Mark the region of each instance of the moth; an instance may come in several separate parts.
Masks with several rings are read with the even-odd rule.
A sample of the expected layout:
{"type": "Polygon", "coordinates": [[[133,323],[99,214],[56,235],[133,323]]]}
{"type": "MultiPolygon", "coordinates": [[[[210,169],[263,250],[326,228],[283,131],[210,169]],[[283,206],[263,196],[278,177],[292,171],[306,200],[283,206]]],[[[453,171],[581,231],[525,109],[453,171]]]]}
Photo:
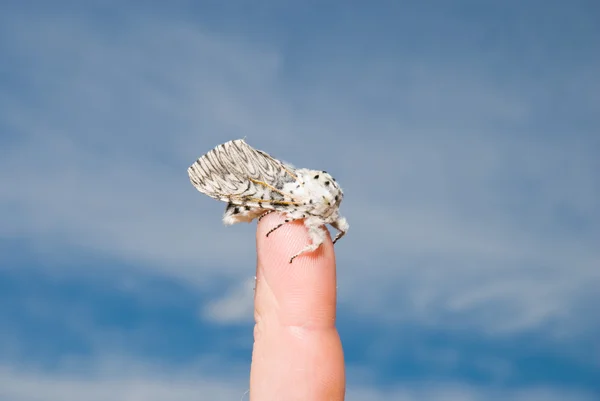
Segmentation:
{"type": "Polygon", "coordinates": [[[327,235],[324,225],[329,224],[338,231],[333,244],[343,237],[349,229],[346,219],[339,214],[339,207],[343,198],[343,191],[333,177],[325,171],[295,168],[274,158],[265,152],[253,148],[242,139],[238,139],[219,145],[193,163],[188,169],[190,181],[197,190],[215,199],[228,203],[222,221],[227,225],[259,219],[270,213],[279,212],[285,216],[284,222],[274,227],[267,233],[267,237],[286,223],[302,220],[307,228],[311,243],[290,258],[290,263],[301,254],[315,251],[324,241],[327,235]]]}

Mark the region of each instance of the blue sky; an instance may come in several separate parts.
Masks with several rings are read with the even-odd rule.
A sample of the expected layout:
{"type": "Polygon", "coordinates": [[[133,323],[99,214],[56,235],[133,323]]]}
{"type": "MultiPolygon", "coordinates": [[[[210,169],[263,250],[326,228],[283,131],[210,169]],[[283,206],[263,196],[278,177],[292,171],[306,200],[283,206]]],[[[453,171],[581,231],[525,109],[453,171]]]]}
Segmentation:
{"type": "Polygon", "coordinates": [[[371,1],[234,1],[112,2],[2,2],[0,18],[0,399],[10,401],[241,399],[247,387],[252,337],[252,290],[255,259],[254,224],[226,227],[219,220],[225,206],[197,193],[188,181],[186,167],[215,145],[245,136],[248,143],[292,164],[331,171],[346,191],[342,210],[352,229],[338,245],[339,325],[348,368],[348,400],[534,400],[593,400],[600,394],[600,316],[594,309],[600,300],[600,159],[599,6],[594,1],[371,1]]]}

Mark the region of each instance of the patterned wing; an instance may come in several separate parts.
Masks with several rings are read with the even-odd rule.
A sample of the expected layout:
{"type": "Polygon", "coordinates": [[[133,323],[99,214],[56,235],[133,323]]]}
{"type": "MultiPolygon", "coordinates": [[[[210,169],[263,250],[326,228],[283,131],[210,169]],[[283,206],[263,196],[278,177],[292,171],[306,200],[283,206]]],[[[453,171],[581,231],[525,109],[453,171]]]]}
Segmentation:
{"type": "Polygon", "coordinates": [[[286,183],[295,181],[294,169],[273,158],[266,153],[255,149],[240,139],[221,144],[200,158],[187,169],[191,182],[197,190],[209,196],[222,201],[226,201],[234,205],[244,205],[272,210],[276,205],[295,204],[294,200],[287,194],[281,191],[286,183]]]}

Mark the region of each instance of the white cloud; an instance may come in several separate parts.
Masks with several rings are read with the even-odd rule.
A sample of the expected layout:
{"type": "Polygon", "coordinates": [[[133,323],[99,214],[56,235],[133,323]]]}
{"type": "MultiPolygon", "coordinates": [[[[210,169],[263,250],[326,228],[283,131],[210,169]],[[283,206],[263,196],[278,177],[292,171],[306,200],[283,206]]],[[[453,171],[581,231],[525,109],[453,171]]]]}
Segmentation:
{"type": "Polygon", "coordinates": [[[390,400],[401,401],[498,401],[508,399],[518,401],[573,401],[594,400],[594,395],[576,391],[562,390],[549,387],[510,389],[503,389],[491,387],[465,385],[458,383],[438,383],[430,385],[402,387],[385,391],[379,391],[367,389],[359,389],[354,392],[349,389],[347,400],[364,401],[390,400]]]}
{"type": "Polygon", "coordinates": [[[243,395],[246,390],[242,380],[231,380],[226,377],[216,379],[205,375],[181,377],[174,375],[146,374],[123,374],[103,375],[99,377],[88,377],[78,374],[46,374],[38,372],[21,372],[5,367],[0,369],[0,397],[5,400],[16,401],[69,401],[73,400],[98,401],[112,400],[119,401],[188,400],[241,400],[243,395]]]}
{"type": "Polygon", "coordinates": [[[251,321],[254,317],[253,312],[254,309],[253,302],[255,283],[255,279],[253,278],[237,284],[228,289],[222,297],[217,298],[202,307],[201,316],[206,319],[219,323],[243,323],[251,321]]]}

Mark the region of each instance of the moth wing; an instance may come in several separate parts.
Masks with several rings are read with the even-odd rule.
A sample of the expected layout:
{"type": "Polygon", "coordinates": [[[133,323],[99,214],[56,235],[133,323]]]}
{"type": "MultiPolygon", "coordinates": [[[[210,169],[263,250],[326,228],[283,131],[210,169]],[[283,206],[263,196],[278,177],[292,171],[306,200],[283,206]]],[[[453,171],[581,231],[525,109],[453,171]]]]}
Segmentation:
{"type": "Polygon", "coordinates": [[[295,181],[294,169],[273,158],[265,152],[252,148],[242,138],[219,145],[193,163],[188,169],[190,180],[197,190],[213,198],[238,204],[248,204],[261,207],[261,199],[266,203],[270,200],[284,200],[285,196],[280,192],[285,183],[295,181]]]}

